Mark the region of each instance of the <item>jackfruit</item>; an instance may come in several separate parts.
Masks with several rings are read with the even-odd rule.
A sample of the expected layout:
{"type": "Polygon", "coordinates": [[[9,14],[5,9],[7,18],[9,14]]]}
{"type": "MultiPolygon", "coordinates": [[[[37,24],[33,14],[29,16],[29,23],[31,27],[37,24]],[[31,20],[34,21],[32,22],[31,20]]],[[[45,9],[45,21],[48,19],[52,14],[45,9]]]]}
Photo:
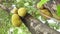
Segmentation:
{"type": "Polygon", "coordinates": [[[26,8],[19,8],[18,11],[18,15],[22,17],[24,17],[25,16],[27,12],[26,8]]]}
{"type": "Polygon", "coordinates": [[[22,24],[22,22],[18,15],[19,14],[14,14],[13,13],[12,18],[11,22],[12,20],[12,25],[18,27],[22,24]]]}
{"type": "Polygon", "coordinates": [[[41,15],[45,18],[53,17],[52,16],[51,12],[48,11],[50,10],[45,9],[39,11],[43,14],[45,14],[43,15],[41,15]],[[45,15],[46,15],[47,16],[43,16],[45,15]],[[50,17],[47,17],[48,16],[50,17]]]}

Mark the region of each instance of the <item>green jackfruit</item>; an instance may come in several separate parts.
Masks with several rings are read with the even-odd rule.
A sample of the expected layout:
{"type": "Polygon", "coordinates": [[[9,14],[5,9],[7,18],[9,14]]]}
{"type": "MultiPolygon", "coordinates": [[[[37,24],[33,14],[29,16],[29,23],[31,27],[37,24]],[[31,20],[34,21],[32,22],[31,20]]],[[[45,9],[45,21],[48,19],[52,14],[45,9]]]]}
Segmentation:
{"type": "Polygon", "coordinates": [[[27,13],[26,8],[19,8],[18,11],[18,15],[22,17],[24,17],[26,14],[27,13]]]}
{"type": "Polygon", "coordinates": [[[18,27],[22,24],[22,22],[18,15],[19,14],[14,14],[13,13],[12,18],[11,22],[12,20],[12,25],[18,27]]]}

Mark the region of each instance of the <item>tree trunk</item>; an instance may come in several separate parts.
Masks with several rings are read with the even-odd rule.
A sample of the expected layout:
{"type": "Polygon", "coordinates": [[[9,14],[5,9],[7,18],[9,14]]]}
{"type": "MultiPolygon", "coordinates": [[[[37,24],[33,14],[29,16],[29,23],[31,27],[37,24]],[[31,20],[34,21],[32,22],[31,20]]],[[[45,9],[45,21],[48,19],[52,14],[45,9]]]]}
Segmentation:
{"type": "Polygon", "coordinates": [[[42,22],[28,14],[24,17],[26,18],[22,18],[22,19],[24,23],[28,28],[31,33],[34,34],[60,34],[60,33],[52,29],[46,25],[42,23],[42,22]]]}

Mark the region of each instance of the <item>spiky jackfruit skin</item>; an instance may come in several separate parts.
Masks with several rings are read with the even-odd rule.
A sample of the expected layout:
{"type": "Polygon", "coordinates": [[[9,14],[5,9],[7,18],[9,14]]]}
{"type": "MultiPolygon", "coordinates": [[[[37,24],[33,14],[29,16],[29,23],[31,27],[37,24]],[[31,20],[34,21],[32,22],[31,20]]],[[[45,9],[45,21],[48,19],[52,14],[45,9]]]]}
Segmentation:
{"type": "Polygon", "coordinates": [[[18,11],[18,15],[22,17],[24,17],[25,16],[27,12],[26,8],[19,8],[18,11]]]}
{"type": "Polygon", "coordinates": [[[16,7],[12,9],[11,12],[12,13],[17,14],[18,10],[17,12],[18,9],[16,7]]]}
{"type": "Polygon", "coordinates": [[[19,18],[18,14],[13,14],[11,20],[12,18],[11,22],[12,20],[12,25],[16,27],[19,27],[22,23],[21,19],[19,18]]]}

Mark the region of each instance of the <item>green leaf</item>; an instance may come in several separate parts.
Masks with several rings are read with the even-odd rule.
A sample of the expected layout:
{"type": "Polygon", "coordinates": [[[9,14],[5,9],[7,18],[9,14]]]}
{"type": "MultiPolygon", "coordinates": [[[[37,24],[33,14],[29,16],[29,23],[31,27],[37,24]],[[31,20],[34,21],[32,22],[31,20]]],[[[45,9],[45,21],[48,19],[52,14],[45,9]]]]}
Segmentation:
{"type": "Polygon", "coordinates": [[[58,5],[57,6],[57,15],[60,16],[60,4],[58,5]]]}
{"type": "Polygon", "coordinates": [[[15,29],[14,32],[14,34],[18,34],[18,29],[15,29]]]}
{"type": "Polygon", "coordinates": [[[36,5],[40,7],[48,1],[50,0],[42,0],[36,5]]]}

